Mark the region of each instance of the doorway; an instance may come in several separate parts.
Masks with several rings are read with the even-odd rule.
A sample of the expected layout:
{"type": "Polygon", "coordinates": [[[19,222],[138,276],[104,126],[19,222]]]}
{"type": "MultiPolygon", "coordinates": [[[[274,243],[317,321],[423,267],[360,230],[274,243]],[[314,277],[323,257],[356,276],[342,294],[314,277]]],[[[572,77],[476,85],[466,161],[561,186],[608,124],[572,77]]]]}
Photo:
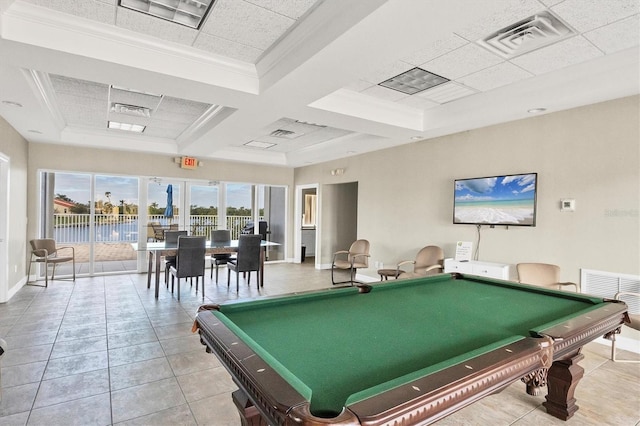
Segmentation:
{"type": "Polygon", "coordinates": [[[318,238],[320,225],[319,216],[319,188],[318,184],[313,184],[309,185],[300,185],[296,187],[295,224],[295,245],[294,262],[297,263],[311,261],[318,267],[320,258],[316,254],[319,250],[319,242],[318,238]]]}

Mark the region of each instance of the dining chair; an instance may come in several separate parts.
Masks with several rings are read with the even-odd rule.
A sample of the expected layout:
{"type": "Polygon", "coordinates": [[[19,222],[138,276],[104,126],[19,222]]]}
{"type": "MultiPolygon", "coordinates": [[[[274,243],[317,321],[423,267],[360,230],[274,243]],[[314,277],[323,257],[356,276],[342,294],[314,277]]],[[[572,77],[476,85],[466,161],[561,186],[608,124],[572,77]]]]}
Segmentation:
{"type": "Polygon", "coordinates": [[[228,288],[230,284],[231,271],[236,271],[236,283],[237,291],[239,291],[239,273],[241,272],[249,274],[247,278],[247,284],[250,285],[251,271],[257,271],[257,283],[258,288],[260,287],[261,251],[261,235],[252,234],[250,235],[240,235],[238,243],[238,248],[235,261],[230,261],[227,263],[228,273],[228,288]]]}
{"type": "MultiPolygon", "coordinates": [[[[213,270],[215,265],[215,282],[218,283],[219,265],[225,265],[229,262],[235,262],[235,257],[230,253],[216,253],[211,256],[211,265],[210,278],[213,279],[213,270]]],[[[217,243],[225,243],[231,241],[231,234],[230,230],[213,230],[211,237],[212,245],[215,245],[217,243]]]]}
{"type": "MultiPolygon", "coordinates": [[[[172,245],[176,246],[180,236],[185,236],[189,233],[186,231],[168,230],[164,232],[165,245],[169,247],[172,245]]],[[[165,283],[168,288],[168,280],[169,270],[171,266],[175,266],[176,259],[176,255],[170,255],[164,256],[165,266],[165,283]]]]}
{"type": "Polygon", "coordinates": [[[202,298],[205,298],[204,279],[205,263],[206,237],[202,236],[179,236],[177,244],[177,252],[175,265],[170,267],[171,281],[171,291],[173,294],[174,288],[174,281],[177,277],[177,299],[180,300],[180,284],[181,278],[196,278],[196,295],[198,290],[199,277],[202,277],[202,298]]]}
{"type": "Polygon", "coordinates": [[[152,223],[150,224],[153,230],[154,234],[154,241],[164,241],[164,233],[166,229],[166,228],[161,225],[160,223],[156,222],[157,223],[152,223]]]}
{"type": "Polygon", "coordinates": [[[28,280],[30,276],[31,265],[35,262],[38,263],[44,263],[44,269],[45,287],[48,287],[48,267],[50,263],[53,267],[52,269],[51,280],[54,280],[56,265],[60,263],[72,262],[73,276],[72,280],[75,281],[75,249],[73,246],[57,247],[55,239],[44,238],[46,239],[33,239],[29,241],[32,248],[27,278],[28,280]],[[60,255],[59,251],[64,250],[66,255],[60,255]],[[70,255],[66,253],[70,250],[71,251],[70,255]]]}
{"type": "Polygon", "coordinates": [[[154,226],[160,227],[160,222],[149,222],[147,225],[147,241],[151,240],[154,241],[156,240],[156,236],[154,226]]]}

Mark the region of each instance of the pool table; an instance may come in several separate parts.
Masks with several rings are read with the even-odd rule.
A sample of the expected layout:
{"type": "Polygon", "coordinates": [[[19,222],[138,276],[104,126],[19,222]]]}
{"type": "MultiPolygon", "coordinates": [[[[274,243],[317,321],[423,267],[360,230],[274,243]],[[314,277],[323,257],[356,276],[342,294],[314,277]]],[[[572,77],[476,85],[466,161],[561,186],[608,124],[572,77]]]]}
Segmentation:
{"type": "Polygon", "coordinates": [[[282,424],[403,425],[431,423],[518,380],[525,381],[527,393],[536,394],[547,385],[548,391],[544,404],[549,414],[565,420],[571,417],[578,408],[572,395],[584,371],[577,363],[584,356],[580,353],[583,345],[603,335],[617,331],[628,318],[626,305],[613,300],[461,274],[442,274],[430,277],[302,293],[201,307],[194,324],[208,352],[214,352],[231,374],[240,389],[232,394],[244,424],[282,424]]]}

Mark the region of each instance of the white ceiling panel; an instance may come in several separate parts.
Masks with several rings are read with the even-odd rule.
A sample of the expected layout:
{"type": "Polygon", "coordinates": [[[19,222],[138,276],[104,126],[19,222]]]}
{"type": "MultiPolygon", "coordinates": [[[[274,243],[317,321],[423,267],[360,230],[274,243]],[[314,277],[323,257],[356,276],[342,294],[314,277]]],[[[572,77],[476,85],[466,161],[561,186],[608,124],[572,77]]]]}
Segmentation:
{"type": "Polygon", "coordinates": [[[100,129],[105,129],[107,125],[107,110],[104,106],[100,107],[93,105],[88,106],[82,102],[74,103],[71,102],[60,105],[60,110],[68,126],[75,127],[86,127],[100,129]]]}
{"type": "Polygon", "coordinates": [[[108,94],[108,85],[80,80],[58,75],[49,75],[49,78],[54,89],[58,94],[63,95],[74,96],[80,98],[87,98],[100,100],[103,106],[106,105],[108,94]]]}
{"type": "Polygon", "coordinates": [[[552,45],[546,48],[531,52],[511,60],[511,62],[534,74],[538,75],[587,61],[602,56],[602,52],[595,47],[583,37],[577,36],[552,45]]]}
{"type": "Polygon", "coordinates": [[[318,0],[245,0],[247,2],[290,18],[297,20],[311,8],[318,0]]]}
{"type": "Polygon", "coordinates": [[[361,75],[361,79],[372,83],[377,84],[390,78],[398,75],[414,67],[413,65],[403,61],[393,61],[395,62],[388,63],[380,62],[375,68],[367,70],[361,75]]]}
{"type": "Polygon", "coordinates": [[[466,76],[462,77],[457,80],[465,85],[480,91],[488,91],[503,86],[531,77],[533,74],[522,69],[508,62],[504,62],[497,65],[466,76]]]}
{"type": "Polygon", "coordinates": [[[168,96],[165,96],[159,106],[158,110],[168,111],[170,113],[178,113],[191,116],[192,117],[192,121],[199,117],[209,108],[209,104],[183,99],[176,98],[168,96]]]}
{"type": "Polygon", "coordinates": [[[491,53],[477,45],[469,43],[457,49],[451,51],[433,60],[421,65],[421,68],[451,80],[491,67],[503,61],[500,57],[491,53]]]}
{"type": "Polygon", "coordinates": [[[469,42],[458,35],[452,33],[447,35],[448,36],[439,39],[403,58],[403,61],[418,66],[439,57],[463,46],[469,42]]]}
{"type": "Polygon", "coordinates": [[[118,27],[155,37],[168,41],[188,45],[192,45],[196,38],[198,31],[194,29],[135,11],[120,7],[118,9],[116,21],[118,27]]]}
{"type": "Polygon", "coordinates": [[[567,0],[551,8],[552,10],[564,18],[563,19],[580,32],[586,32],[607,25],[635,14],[640,13],[640,2],[637,0],[567,0]]]}
{"type": "Polygon", "coordinates": [[[80,1],[76,0],[24,0],[27,2],[36,5],[49,8],[75,16],[113,25],[115,22],[116,10],[115,1],[107,2],[96,0],[84,0],[80,1]]]}
{"type": "Polygon", "coordinates": [[[232,0],[218,0],[214,5],[215,13],[207,19],[201,30],[205,33],[234,41],[254,48],[264,50],[270,46],[295,22],[293,19],[244,1],[232,0]],[[236,25],[241,21],[244,25],[236,25]]]}
{"type": "Polygon", "coordinates": [[[612,53],[636,46],[640,37],[640,15],[635,15],[630,17],[606,26],[595,29],[584,34],[584,37],[606,53],[612,53]]]}

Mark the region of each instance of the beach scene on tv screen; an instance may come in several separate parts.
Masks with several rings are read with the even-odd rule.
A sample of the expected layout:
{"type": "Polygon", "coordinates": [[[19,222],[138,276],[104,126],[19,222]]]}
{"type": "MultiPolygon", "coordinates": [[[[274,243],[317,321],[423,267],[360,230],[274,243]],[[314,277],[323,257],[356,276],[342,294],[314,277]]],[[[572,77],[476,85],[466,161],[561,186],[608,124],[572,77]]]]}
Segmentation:
{"type": "Polygon", "coordinates": [[[515,175],[456,180],[455,185],[454,223],[522,225],[534,225],[535,203],[536,174],[515,175]]]}

